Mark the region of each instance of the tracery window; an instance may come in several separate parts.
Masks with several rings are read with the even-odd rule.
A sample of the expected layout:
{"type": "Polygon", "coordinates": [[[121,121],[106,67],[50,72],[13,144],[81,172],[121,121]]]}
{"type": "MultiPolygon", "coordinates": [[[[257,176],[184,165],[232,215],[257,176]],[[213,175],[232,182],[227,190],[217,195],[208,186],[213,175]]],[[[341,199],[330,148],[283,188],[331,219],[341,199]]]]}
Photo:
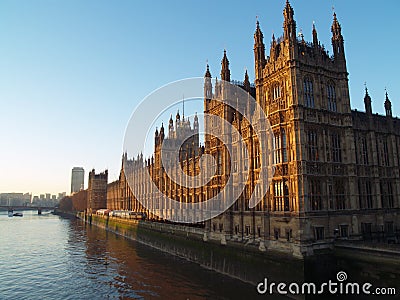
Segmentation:
{"type": "Polygon", "coordinates": [[[328,106],[328,110],[335,112],[337,111],[336,94],[335,87],[332,82],[327,85],[327,90],[328,106]]]}
{"type": "Polygon", "coordinates": [[[310,179],[309,182],[308,193],[311,209],[312,210],[322,210],[322,205],[321,188],[321,184],[318,180],[312,179],[310,179]]]}
{"type": "Polygon", "coordinates": [[[319,160],[318,145],[317,132],[315,131],[309,131],[308,134],[308,146],[307,144],[308,150],[308,157],[310,161],[317,161],[319,160]]]}
{"type": "Polygon", "coordinates": [[[332,161],[335,162],[342,162],[341,148],[340,137],[338,134],[332,134],[331,137],[331,141],[332,157],[332,161]]]}
{"type": "Polygon", "coordinates": [[[275,143],[274,160],[274,164],[278,164],[280,163],[287,162],[287,139],[286,134],[284,129],[281,130],[283,131],[275,133],[274,141],[275,143]]]}
{"type": "Polygon", "coordinates": [[[281,88],[279,84],[277,83],[275,83],[272,88],[272,98],[273,102],[275,102],[279,99],[281,98],[281,88]]]}
{"type": "Polygon", "coordinates": [[[282,181],[276,181],[273,183],[274,191],[274,207],[275,211],[289,211],[289,193],[287,183],[288,182],[280,180],[282,181]]]}
{"type": "Polygon", "coordinates": [[[311,79],[307,77],[307,78],[304,79],[304,102],[306,107],[313,108],[315,107],[313,89],[313,83],[311,79]]]}

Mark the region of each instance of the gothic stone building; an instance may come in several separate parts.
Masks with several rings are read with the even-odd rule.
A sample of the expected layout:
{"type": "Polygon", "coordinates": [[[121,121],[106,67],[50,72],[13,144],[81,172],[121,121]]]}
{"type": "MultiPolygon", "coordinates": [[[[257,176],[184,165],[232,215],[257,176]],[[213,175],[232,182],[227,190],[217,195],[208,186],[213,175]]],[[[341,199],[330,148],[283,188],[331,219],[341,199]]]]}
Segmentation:
{"type": "Polygon", "coordinates": [[[89,213],[95,212],[97,210],[106,207],[107,203],[107,191],[108,173],[108,169],[101,173],[96,174],[94,168],[89,174],[88,184],[87,197],[87,209],[89,213]]]}
{"type": "MultiPolygon", "coordinates": [[[[248,201],[257,181],[260,166],[257,139],[247,119],[243,118],[233,109],[213,100],[223,96],[221,83],[216,80],[213,88],[208,67],[205,76],[204,112],[216,114],[233,124],[244,138],[249,150],[248,180],[244,192],[229,210],[204,224],[206,238],[241,243],[253,243],[261,249],[275,249],[291,253],[296,256],[303,256],[331,246],[335,239],[357,240],[376,238],[387,240],[393,238],[400,229],[400,120],[392,116],[391,103],[386,93],[385,116],[372,113],[370,95],[365,91],[365,112],[351,110],[344,43],[340,25],[335,13],[331,29],[333,52],[331,57],[320,43],[314,25],[312,30],[313,42],[306,42],[302,36],[297,37],[293,10],[288,0],[284,9],[284,34],[277,39],[273,35],[268,57],[258,20],[254,37],[255,84],[251,85],[246,72],[244,82],[238,85],[254,97],[265,112],[272,127],[275,140],[274,163],[276,170],[267,194],[255,208],[249,208],[248,201]]],[[[164,127],[155,135],[155,153],[151,159],[143,159],[142,155],[132,160],[123,155],[123,165],[129,164],[130,168],[122,168],[120,180],[109,185],[107,207],[114,209],[124,209],[145,210],[135,199],[126,183],[126,177],[132,176],[135,184],[141,184],[142,172],[148,171],[159,188],[167,195],[180,201],[201,201],[210,198],[223,187],[227,161],[224,147],[210,137],[206,137],[204,148],[199,146],[198,136],[185,144],[181,164],[188,174],[198,174],[198,158],[204,153],[213,154],[221,170],[206,186],[195,189],[182,188],[167,177],[159,162],[160,143],[172,143],[179,139],[179,130],[197,130],[196,125],[191,129],[189,120],[180,121],[178,113],[175,128],[171,117],[168,136],[164,137],[164,127]]],[[[231,81],[228,58],[225,51],[222,61],[221,77],[222,81],[231,81]]],[[[151,201],[152,190],[144,186],[142,196],[151,201]]],[[[233,155],[232,160],[235,165],[238,159],[233,155]]]]}

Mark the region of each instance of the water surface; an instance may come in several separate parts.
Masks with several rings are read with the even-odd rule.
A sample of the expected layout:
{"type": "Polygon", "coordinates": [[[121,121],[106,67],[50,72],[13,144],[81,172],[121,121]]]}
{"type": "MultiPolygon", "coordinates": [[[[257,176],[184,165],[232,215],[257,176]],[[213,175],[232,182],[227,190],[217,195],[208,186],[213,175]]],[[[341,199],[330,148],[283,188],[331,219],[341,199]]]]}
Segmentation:
{"type": "Polygon", "coordinates": [[[66,219],[51,214],[37,215],[37,211],[23,211],[24,216],[9,218],[3,210],[0,214],[0,299],[252,299],[257,296],[255,287],[212,271],[206,270],[195,264],[148,247],[75,219],[66,219]]]}

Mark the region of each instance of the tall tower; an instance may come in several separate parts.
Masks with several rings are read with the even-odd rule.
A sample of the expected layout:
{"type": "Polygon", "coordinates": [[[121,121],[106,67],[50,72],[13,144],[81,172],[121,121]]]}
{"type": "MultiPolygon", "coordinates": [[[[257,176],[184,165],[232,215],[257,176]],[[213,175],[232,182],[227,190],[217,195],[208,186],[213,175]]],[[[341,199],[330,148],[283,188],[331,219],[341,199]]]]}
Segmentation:
{"type": "Polygon", "coordinates": [[[87,205],[89,213],[95,213],[97,209],[102,209],[107,207],[107,193],[108,173],[108,169],[101,173],[96,174],[94,169],[89,173],[88,188],[88,198],[87,196],[88,205],[87,205]]]}
{"type": "Polygon", "coordinates": [[[84,169],[81,167],[75,167],[72,169],[71,178],[71,194],[73,194],[79,192],[79,191],[84,189],[84,169]]]}
{"type": "Polygon", "coordinates": [[[350,166],[355,159],[354,144],[348,141],[353,139],[352,122],[343,36],[336,14],[333,15],[332,34],[333,56],[329,56],[328,52],[320,45],[315,25],[312,28],[312,43],[305,42],[303,37],[298,39],[296,35],[296,23],[292,6],[287,0],[283,12],[283,36],[276,38],[272,37],[269,57],[265,60],[264,51],[263,36],[257,21],[254,46],[257,99],[267,116],[273,130],[275,147],[273,164],[276,169],[272,184],[266,198],[265,209],[269,211],[269,228],[274,228],[275,240],[284,230],[289,240],[292,233],[295,239],[302,242],[312,239],[314,235],[312,227],[318,223],[313,214],[318,215],[321,211],[338,208],[351,208],[355,206],[356,200],[352,187],[356,186],[356,177],[353,170],[350,166]],[[347,179],[327,173],[337,169],[339,164],[342,169],[349,169],[347,179]],[[302,214],[304,218],[292,217],[289,222],[281,216],[289,212],[293,215],[302,214]],[[353,195],[345,199],[346,203],[337,195],[353,195]],[[321,198],[321,194],[329,194],[329,200],[321,198]],[[280,225],[286,221],[285,228],[280,225]],[[295,235],[302,228],[301,234],[295,235]]]}

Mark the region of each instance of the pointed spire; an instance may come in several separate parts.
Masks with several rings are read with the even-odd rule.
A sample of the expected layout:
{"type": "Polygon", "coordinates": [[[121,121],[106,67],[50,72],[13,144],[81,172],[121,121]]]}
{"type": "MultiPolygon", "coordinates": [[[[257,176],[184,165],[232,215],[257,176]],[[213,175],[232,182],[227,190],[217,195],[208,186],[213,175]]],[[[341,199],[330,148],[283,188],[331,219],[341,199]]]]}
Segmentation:
{"type": "Polygon", "coordinates": [[[318,39],[317,32],[314,20],[313,22],[312,29],[313,43],[314,47],[317,47],[318,45],[318,39]]]}
{"type": "Polygon", "coordinates": [[[245,76],[243,84],[244,88],[247,92],[250,92],[250,83],[248,73],[246,68],[245,72],[245,76]]]}
{"type": "Polygon", "coordinates": [[[332,38],[333,54],[335,61],[337,60],[339,62],[344,63],[344,67],[345,65],[344,42],[343,35],[342,37],[341,31],[341,27],[337,19],[336,14],[335,12],[333,15],[333,21],[331,29],[332,34],[332,38]]]}
{"type": "Polygon", "coordinates": [[[254,48],[255,68],[255,75],[256,81],[262,77],[262,71],[265,65],[265,46],[263,42],[263,33],[262,33],[260,28],[258,19],[257,18],[256,25],[256,30],[254,36],[254,48]]]}
{"type": "Polygon", "coordinates": [[[184,112],[185,106],[184,107],[185,101],[184,95],[183,94],[182,107],[182,118],[183,122],[185,118],[184,116],[184,112]]]}
{"type": "Polygon", "coordinates": [[[172,132],[174,129],[173,121],[172,117],[172,113],[170,116],[169,123],[169,137],[172,138],[172,132]]]}
{"type": "Polygon", "coordinates": [[[209,69],[209,65],[207,64],[206,68],[206,72],[204,76],[206,78],[211,78],[211,74],[209,69]]]}
{"type": "Polygon", "coordinates": [[[391,117],[392,117],[392,108],[391,101],[389,99],[387,90],[385,89],[386,92],[385,93],[386,97],[384,105],[385,106],[386,116],[391,117]]]}
{"type": "Polygon", "coordinates": [[[341,35],[341,26],[338,20],[337,19],[336,12],[334,12],[333,17],[333,22],[331,27],[331,31],[333,34],[333,36],[337,36],[341,35]]]}
{"type": "Polygon", "coordinates": [[[230,76],[229,61],[226,54],[226,49],[224,49],[224,54],[223,58],[221,62],[221,78],[222,80],[230,82],[230,76]]]}
{"type": "Polygon", "coordinates": [[[199,126],[197,112],[195,112],[194,120],[193,125],[194,130],[198,130],[199,126]]]}
{"type": "Polygon", "coordinates": [[[285,5],[284,12],[285,19],[289,20],[292,19],[293,19],[294,12],[292,7],[289,1],[290,0],[287,0],[285,5]]]}
{"type": "Polygon", "coordinates": [[[160,129],[160,135],[161,141],[164,140],[165,135],[164,130],[163,121],[160,129]]]}
{"type": "Polygon", "coordinates": [[[260,28],[258,19],[257,17],[256,26],[256,30],[254,34],[254,36],[255,44],[259,44],[263,43],[263,34],[260,28]]]}
{"type": "Polygon", "coordinates": [[[372,103],[371,98],[368,92],[368,90],[365,82],[365,94],[364,99],[365,109],[367,114],[372,115],[372,103]]]}
{"type": "Polygon", "coordinates": [[[287,0],[286,3],[283,13],[284,17],[284,35],[285,39],[289,39],[293,41],[296,37],[296,23],[294,20],[294,11],[290,4],[291,3],[287,0]]]}

